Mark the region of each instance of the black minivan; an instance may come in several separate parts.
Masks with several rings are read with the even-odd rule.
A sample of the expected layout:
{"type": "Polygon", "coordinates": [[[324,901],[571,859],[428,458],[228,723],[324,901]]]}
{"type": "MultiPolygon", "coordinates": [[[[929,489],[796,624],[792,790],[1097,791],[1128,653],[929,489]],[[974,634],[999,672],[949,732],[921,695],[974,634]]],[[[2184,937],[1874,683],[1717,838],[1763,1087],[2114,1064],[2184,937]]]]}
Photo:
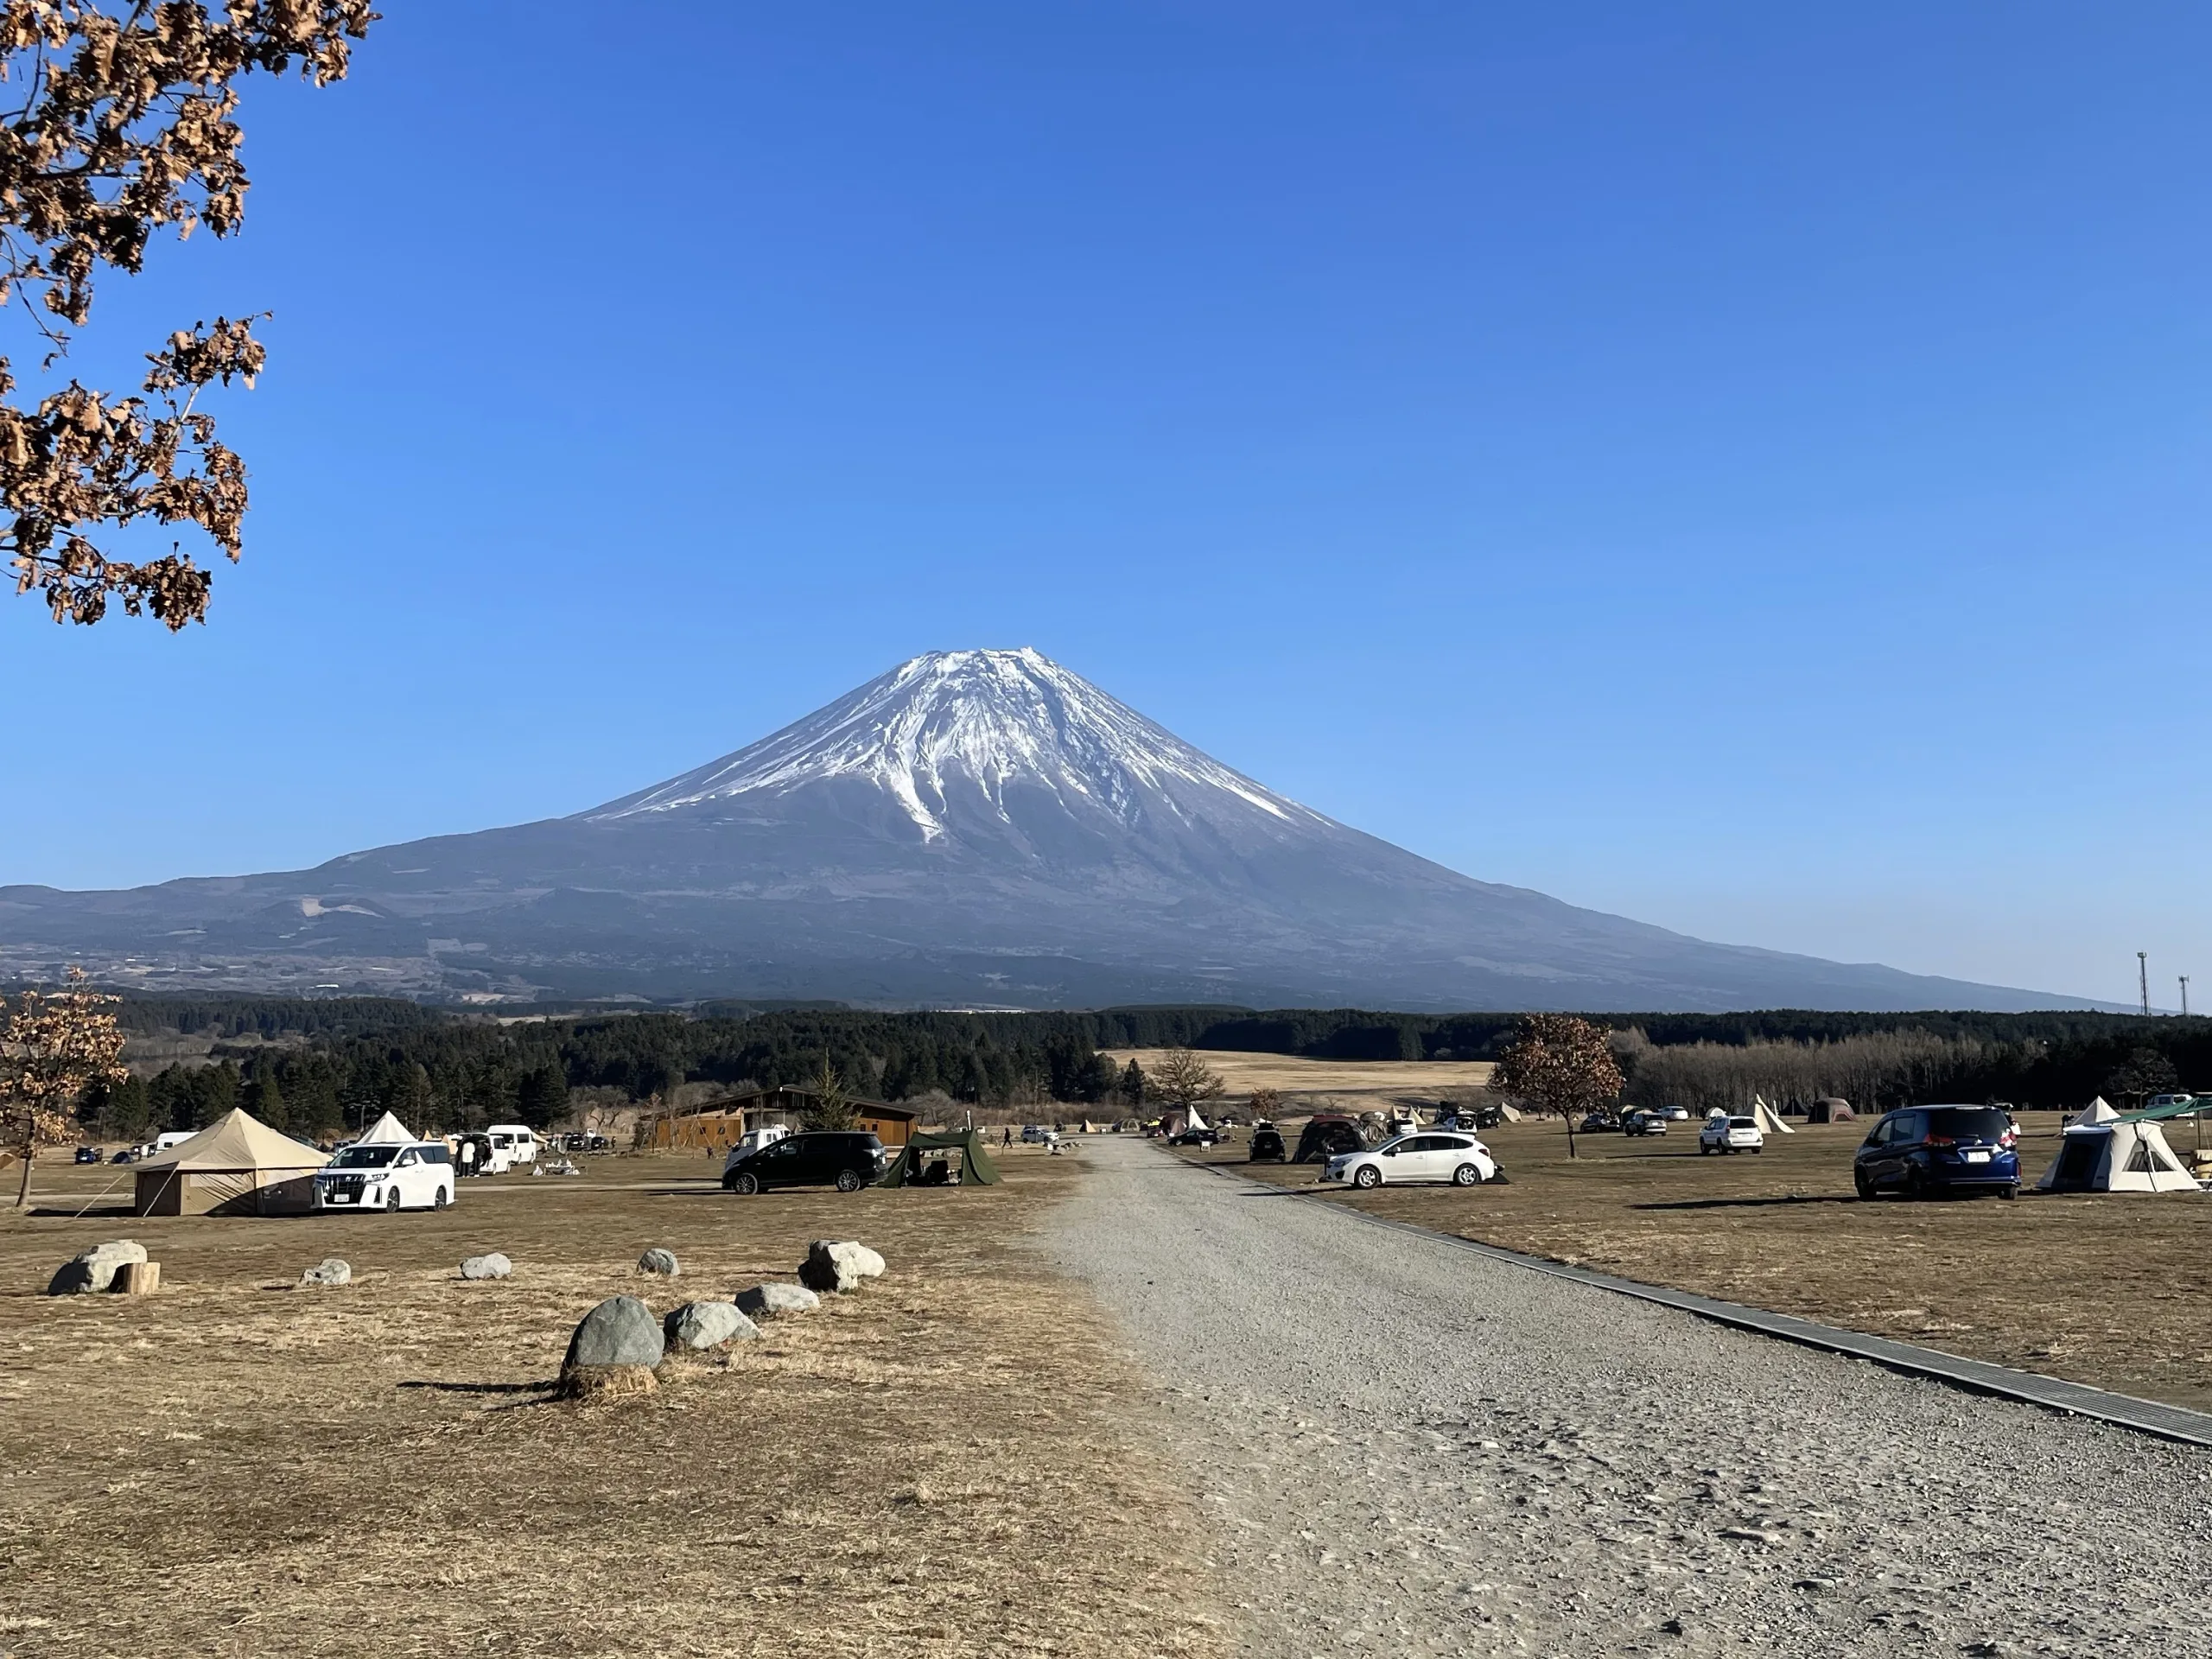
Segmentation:
{"type": "Polygon", "coordinates": [[[726,1190],[749,1195],[772,1186],[798,1185],[833,1185],[842,1192],[855,1192],[877,1181],[890,1160],[877,1135],[868,1131],[814,1131],[792,1135],[768,1144],[728,1163],[721,1182],[726,1190]]]}
{"type": "Polygon", "coordinates": [[[1855,1155],[1853,1178],[1859,1197],[1868,1200],[1886,1191],[1916,1198],[1993,1191],[2006,1200],[2017,1197],[2020,1179],[2016,1126],[2005,1110],[1991,1106],[1929,1105],[1891,1111],[1878,1120],[1855,1155]]]}

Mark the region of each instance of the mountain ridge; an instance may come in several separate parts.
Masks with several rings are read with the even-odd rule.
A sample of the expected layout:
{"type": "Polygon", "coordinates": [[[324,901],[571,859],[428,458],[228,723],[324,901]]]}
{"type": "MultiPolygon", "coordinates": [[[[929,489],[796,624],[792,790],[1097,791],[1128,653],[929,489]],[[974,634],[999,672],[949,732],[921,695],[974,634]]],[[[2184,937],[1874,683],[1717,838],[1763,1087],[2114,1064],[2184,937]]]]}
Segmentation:
{"type": "Polygon", "coordinates": [[[892,1005],[978,1001],[1044,1007],[1140,1001],[1489,1009],[2018,1008],[2083,1006],[2082,1001],[1706,941],[1460,874],[1314,811],[1221,763],[1036,651],[1024,649],[925,653],[763,739],[675,777],[564,817],[365,849],[303,871],[182,880],[103,893],[0,887],[0,973],[62,953],[130,981],[263,988],[404,988],[416,994],[817,997],[892,1005]]]}

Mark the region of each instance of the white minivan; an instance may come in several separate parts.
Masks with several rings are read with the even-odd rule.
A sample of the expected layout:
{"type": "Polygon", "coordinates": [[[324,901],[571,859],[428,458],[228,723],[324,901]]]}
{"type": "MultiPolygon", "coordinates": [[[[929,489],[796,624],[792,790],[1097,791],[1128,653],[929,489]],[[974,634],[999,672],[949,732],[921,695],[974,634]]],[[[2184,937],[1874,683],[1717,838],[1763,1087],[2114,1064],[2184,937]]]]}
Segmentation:
{"type": "Polygon", "coordinates": [[[355,1143],[341,1148],[314,1178],[314,1208],[319,1211],[348,1209],[397,1211],[406,1209],[442,1210],[453,1201],[456,1187],[451,1154],[443,1142],[355,1143]]]}
{"type": "Polygon", "coordinates": [[[534,1133],[529,1127],[517,1124],[493,1124],[484,1131],[491,1140],[496,1156],[504,1152],[506,1163],[511,1166],[534,1162],[538,1147],[534,1133]]]}

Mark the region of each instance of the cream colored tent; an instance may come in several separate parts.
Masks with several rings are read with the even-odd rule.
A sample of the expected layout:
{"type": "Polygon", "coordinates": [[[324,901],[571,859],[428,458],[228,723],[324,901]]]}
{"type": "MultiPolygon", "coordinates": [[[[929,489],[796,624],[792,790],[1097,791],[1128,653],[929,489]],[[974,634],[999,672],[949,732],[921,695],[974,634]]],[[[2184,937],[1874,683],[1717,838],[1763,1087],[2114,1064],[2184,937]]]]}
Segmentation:
{"type": "Polygon", "coordinates": [[[405,1144],[416,1142],[418,1139],[393,1113],[387,1111],[353,1144],[405,1144]]]}
{"type": "Polygon", "coordinates": [[[2054,1192],[2197,1192],[2198,1184],[2164,1139],[2158,1124],[2124,1119],[2100,1096],[2063,1130],[2059,1153],[2037,1184],[2041,1189],[2054,1192]]]}
{"type": "Polygon", "coordinates": [[[1763,1133],[1770,1135],[1789,1135],[1796,1132],[1764,1099],[1762,1096],[1755,1095],[1753,1105],[1750,1113],[1763,1133]]]}
{"type": "Polygon", "coordinates": [[[136,1211],[142,1215],[264,1215],[303,1213],[312,1206],[312,1173],[329,1161],[325,1154],[284,1136],[238,1109],[168,1152],[136,1166],[136,1211]]]}

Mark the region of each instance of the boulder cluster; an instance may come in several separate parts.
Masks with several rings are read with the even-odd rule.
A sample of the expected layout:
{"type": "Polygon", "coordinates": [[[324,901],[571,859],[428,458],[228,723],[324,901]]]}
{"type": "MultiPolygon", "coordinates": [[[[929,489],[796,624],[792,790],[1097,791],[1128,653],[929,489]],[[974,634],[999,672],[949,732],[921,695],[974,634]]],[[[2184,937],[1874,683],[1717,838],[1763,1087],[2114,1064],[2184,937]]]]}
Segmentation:
{"type": "MultiPolygon", "coordinates": [[[[602,1398],[650,1393],[657,1388],[659,1369],[672,1359],[707,1357],[760,1336],[760,1323],[817,1310],[823,1294],[849,1294],[868,1278],[880,1277],[887,1269],[881,1255],[855,1241],[813,1241],[797,1272],[803,1283],[770,1282],[746,1287],[729,1300],[690,1300],[658,1319],[645,1302],[631,1295],[612,1296],[593,1308],[576,1326],[560,1370],[561,1392],[569,1398],[602,1398]]],[[[658,1277],[677,1277],[681,1270],[672,1252],[657,1248],[645,1253],[638,1263],[639,1273],[658,1277]]]]}

